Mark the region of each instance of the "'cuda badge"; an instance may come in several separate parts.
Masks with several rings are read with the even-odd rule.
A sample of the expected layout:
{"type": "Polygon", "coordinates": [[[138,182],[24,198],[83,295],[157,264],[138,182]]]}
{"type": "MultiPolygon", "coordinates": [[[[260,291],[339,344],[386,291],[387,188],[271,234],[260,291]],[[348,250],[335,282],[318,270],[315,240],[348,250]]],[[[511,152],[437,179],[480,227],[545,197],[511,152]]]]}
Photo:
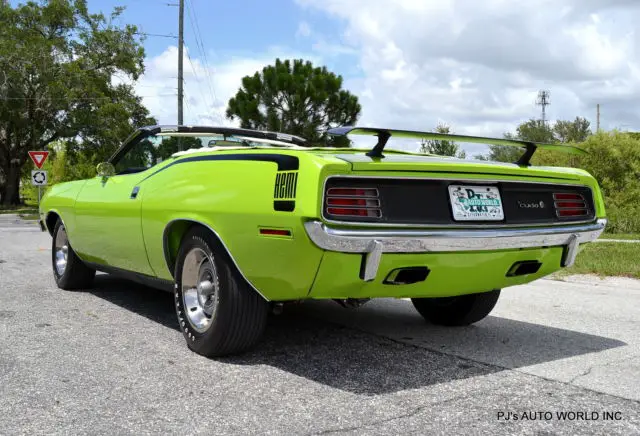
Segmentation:
{"type": "Polygon", "coordinates": [[[540,208],[541,209],[545,207],[545,205],[544,201],[534,202],[532,202],[518,201],[518,206],[521,208],[532,208],[536,209],[540,208]]]}

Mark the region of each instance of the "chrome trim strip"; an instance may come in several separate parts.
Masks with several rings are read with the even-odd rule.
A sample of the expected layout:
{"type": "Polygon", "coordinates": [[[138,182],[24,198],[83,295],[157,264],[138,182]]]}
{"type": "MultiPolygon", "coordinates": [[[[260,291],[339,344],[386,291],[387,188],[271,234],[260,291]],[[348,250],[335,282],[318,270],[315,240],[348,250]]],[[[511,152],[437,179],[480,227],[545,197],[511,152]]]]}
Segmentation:
{"type": "MultiPolygon", "coordinates": [[[[412,253],[480,251],[560,246],[567,246],[567,251],[563,257],[563,265],[569,266],[574,262],[579,244],[590,242],[598,238],[604,230],[607,223],[607,219],[598,219],[595,223],[560,227],[510,229],[458,230],[411,230],[401,229],[397,230],[387,229],[366,230],[360,229],[341,229],[328,226],[320,221],[308,221],[304,225],[309,238],[321,249],[345,253],[368,253],[370,258],[380,253],[412,253]]],[[[376,275],[379,263],[368,259],[365,266],[365,277],[373,279],[376,275]]]]}
{"type": "MultiPolygon", "coordinates": [[[[321,212],[321,218],[327,223],[355,227],[378,227],[446,229],[459,230],[457,229],[516,228],[540,227],[561,226],[590,223],[594,221],[592,219],[577,221],[571,221],[555,223],[505,224],[452,224],[447,226],[428,224],[411,224],[371,222],[337,221],[327,218],[323,206],[321,212]]],[[[334,178],[377,179],[391,179],[456,181],[466,183],[499,183],[503,182],[537,184],[577,187],[588,188],[591,192],[592,198],[595,204],[594,189],[590,186],[582,184],[552,182],[530,181],[502,179],[470,179],[451,177],[422,177],[394,176],[348,175],[334,174],[325,178],[323,185],[322,196],[324,205],[326,193],[326,185],[329,179],[334,178]]],[[[504,175],[507,177],[517,177],[514,175],[504,175]]]]}
{"type": "Polygon", "coordinates": [[[360,209],[365,208],[369,209],[374,208],[380,208],[380,201],[376,198],[359,198],[355,197],[351,198],[347,197],[331,197],[327,199],[327,204],[324,206],[332,207],[336,207],[342,209],[348,209],[353,208],[360,209]],[[368,205],[362,206],[352,206],[341,204],[329,204],[329,201],[334,199],[343,200],[345,199],[350,200],[364,200],[368,202],[371,201],[376,201],[375,206],[368,205]]]}
{"type": "Polygon", "coordinates": [[[580,197],[580,200],[572,199],[558,199],[557,196],[559,194],[567,194],[565,193],[553,193],[553,197],[554,201],[560,201],[558,202],[567,201],[585,201],[584,197],[579,193],[569,193],[580,197]]]}
{"type": "Polygon", "coordinates": [[[376,205],[363,205],[365,206],[357,205],[342,205],[338,204],[336,205],[328,204],[329,199],[327,199],[326,209],[330,208],[349,209],[380,209],[380,205],[379,200],[375,199],[375,200],[369,199],[366,201],[377,201],[376,205]]]}
{"type": "MultiPolygon", "coordinates": [[[[232,262],[241,276],[251,288],[257,292],[265,301],[269,302],[270,300],[258,290],[248,278],[244,274],[228,248],[218,233],[210,226],[202,222],[189,218],[175,218],[167,223],[163,232],[163,251],[166,265],[172,277],[174,277],[174,274],[169,265],[169,259],[167,249],[168,249],[167,238],[167,230],[174,221],[186,221],[202,225],[212,232],[217,238],[227,253],[232,262]]],[[[174,279],[174,286],[177,286],[174,279]]]]}
{"type": "MultiPolygon", "coordinates": [[[[371,190],[375,191],[375,195],[373,196],[360,196],[348,195],[332,194],[331,192],[327,192],[326,195],[327,196],[338,198],[363,198],[368,199],[379,198],[379,192],[378,188],[361,188],[364,190],[371,190]]],[[[356,189],[358,188],[348,187],[334,187],[329,189],[329,191],[333,190],[334,188],[335,190],[342,189],[356,189]]],[[[333,177],[335,176],[331,176],[329,177],[333,177]]]]}

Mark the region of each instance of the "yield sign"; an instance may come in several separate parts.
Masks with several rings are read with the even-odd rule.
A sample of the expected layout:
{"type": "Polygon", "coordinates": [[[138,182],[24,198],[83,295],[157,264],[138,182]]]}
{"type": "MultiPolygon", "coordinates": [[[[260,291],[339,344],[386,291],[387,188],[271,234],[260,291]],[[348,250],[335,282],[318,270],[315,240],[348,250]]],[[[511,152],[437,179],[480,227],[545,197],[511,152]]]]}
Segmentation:
{"type": "Polygon", "coordinates": [[[28,151],[28,153],[35,165],[38,169],[41,169],[48,156],[49,152],[47,151],[28,151]]]}

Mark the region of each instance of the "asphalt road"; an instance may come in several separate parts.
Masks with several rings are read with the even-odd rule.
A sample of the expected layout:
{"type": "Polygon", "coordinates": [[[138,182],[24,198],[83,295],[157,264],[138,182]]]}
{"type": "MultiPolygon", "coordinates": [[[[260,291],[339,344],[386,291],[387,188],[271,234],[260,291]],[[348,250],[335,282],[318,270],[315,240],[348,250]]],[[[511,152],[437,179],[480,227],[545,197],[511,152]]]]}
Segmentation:
{"type": "Polygon", "coordinates": [[[177,327],[170,295],[105,275],[97,276],[94,289],[78,292],[65,292],[55,287],[50,268],[50,237],[33,225],[0,215],[0,435],[27,434],[276,434],[280,435],[341,434],[525,434],[529,435],[640,434],[640,281],[583,279],[567,282],[545,280],[505,290],[492,316],[471,327],[452,330],[426,325],[407,300],[378,300],[352,312],[331,302],[315,302],[293,307],[271,320],[264,341],[256,350],[240,357],[210,360],[189,352],[177,327]]]}

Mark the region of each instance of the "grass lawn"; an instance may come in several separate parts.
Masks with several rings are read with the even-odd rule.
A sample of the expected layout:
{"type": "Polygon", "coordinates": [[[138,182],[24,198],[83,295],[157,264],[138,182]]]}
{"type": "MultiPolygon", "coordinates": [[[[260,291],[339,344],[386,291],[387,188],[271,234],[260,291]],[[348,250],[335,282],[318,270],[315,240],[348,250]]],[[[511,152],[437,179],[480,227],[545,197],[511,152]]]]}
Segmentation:
{"type": "Polygon", "coordinates": [[[38,214],[38,207],[37,202],[27,201],[23,204],[12,206],[0,206],[0,214],[38,214]]]}
{"type": "Polygon", "coordinates": [[[574,274],[595,274],[601,276],[621,276],[635,278],[640,278],[640,243],[629,243],[604,242],[600,243],[591,243],[582,247],[576,259],[574,266],[560,271],[555,274],[559,277],[574,274]]]}
{"type": "Polygon", "coordinates": [[[38,214],[38,209],[35,207],[22,205],[20,206],[4,207],[0,207],[0,214],[38,214]]]}
{"type": "Polygon", "coordinates": [[[614,233],[608,234],[605,233],[600,236],[599,239],[617,239],[632,240],[630,239],[636,240],[640,240],[640,234],[637,233],[621,234],[614,233]]]}

